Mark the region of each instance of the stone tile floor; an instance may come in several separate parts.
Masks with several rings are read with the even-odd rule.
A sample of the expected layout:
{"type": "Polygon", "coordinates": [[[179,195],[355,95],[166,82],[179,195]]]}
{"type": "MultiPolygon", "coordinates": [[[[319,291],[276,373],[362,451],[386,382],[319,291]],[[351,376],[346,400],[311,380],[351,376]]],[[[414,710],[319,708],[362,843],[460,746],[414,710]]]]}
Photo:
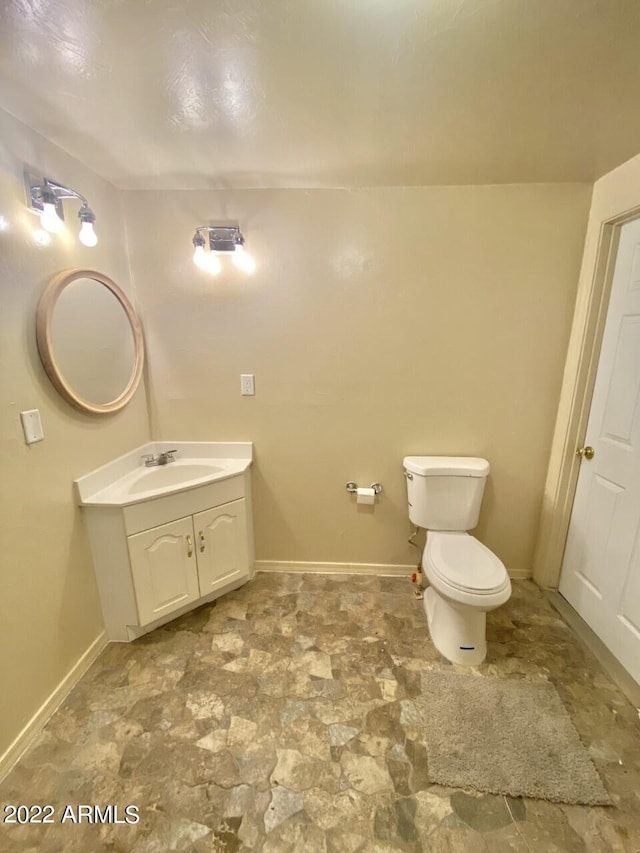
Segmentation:
{"type": "Polygon", "coordinates": [[[552,680],[615,802],[614,807],[595,808],[479,794],[429,784],[427,744],[414,712],[424,670],[451,668],[430,643],[421,605],[405,579],[338,575],[260,574],[245,587],[129,645],[111,644],[48,723],[43,733],[0,786],[0,803],[53,804],[56,823],[46,826],[0,826],[1,851],[163,853],[168,850],[285,853],[382,853],[386,851],[640,851],[640,725],[637,713],[531,582],[516,580],[511,602],[489,616],[487,661],[475,671],[481,677],[552,680]],[[59,823],[66,804],[118,805],[121,820],[126,805],[139,806],[138,825],[59,823]]]}

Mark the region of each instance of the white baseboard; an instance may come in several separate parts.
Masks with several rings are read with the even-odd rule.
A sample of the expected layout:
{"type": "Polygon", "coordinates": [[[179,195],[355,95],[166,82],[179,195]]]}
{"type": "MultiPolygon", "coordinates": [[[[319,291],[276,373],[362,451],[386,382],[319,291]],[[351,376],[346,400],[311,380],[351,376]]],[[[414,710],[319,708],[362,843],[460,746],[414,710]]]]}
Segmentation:
{"type": "Polygon", "coordinates": [[[6,776],[40,732],[74,687],[108,644],[106,635],[103,631],[94,641],[51,693],[0,758],[0,781],[6,776]]]}
{"type": "Polygon", "coordinates": [[[511,569],[507,569],[510,578],[516,580],[532,579],[532,572],[525,569],[515,570],[511,569]]]}
{"type": "MultiPolygon", "coordinates": [[[[330,563],[279,561],[255,561],[255,571],[260,572],[320,573],[325,574],[361,574],[385,576],[409,576],[416,570],[416,564],[377,564],[355,563],[330,563]]],[[[508,570],[509,576],[513,579],[527,579],[531,577],[531,573],[524,570],[508,570]]]]}
{"type": "Polygon", "coordinates": [[[316,573],[327,574],[361,574],[387,576],[406,576],[415,571],[415,565],[382,564],[350,563],[326,563],[282,561],[255,561],[255,571],[266,572],[316,573]]]}

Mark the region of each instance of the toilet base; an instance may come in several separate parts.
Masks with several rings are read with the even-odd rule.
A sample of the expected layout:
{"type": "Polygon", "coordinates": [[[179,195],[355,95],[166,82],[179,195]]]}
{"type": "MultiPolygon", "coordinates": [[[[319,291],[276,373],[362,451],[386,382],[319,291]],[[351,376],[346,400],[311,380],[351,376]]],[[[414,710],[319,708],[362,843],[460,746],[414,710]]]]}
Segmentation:
{"type": "Polygon", "coordinates": [[[432,640],[436,648],[442,655],[453,663],[471,666],[481,664],[486,656],[486,613],[467,605],[454,605],[437,593],[433,587],[427,587],[424,597],[424,607],[432,640]]]}

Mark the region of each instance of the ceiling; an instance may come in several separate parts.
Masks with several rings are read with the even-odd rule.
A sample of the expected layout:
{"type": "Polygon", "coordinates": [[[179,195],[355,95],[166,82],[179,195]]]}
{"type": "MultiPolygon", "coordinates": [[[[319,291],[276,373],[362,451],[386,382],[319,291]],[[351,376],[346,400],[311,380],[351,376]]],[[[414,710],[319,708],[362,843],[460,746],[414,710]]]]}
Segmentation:
{"type": "Polygon", "coordinates": [[[636,0],[2,0],[0,7],[0,105],[121,188],[290,187],[378,186],[520,182],[591,181],[640,151],[640,61],[640,2],[636,0]]]}

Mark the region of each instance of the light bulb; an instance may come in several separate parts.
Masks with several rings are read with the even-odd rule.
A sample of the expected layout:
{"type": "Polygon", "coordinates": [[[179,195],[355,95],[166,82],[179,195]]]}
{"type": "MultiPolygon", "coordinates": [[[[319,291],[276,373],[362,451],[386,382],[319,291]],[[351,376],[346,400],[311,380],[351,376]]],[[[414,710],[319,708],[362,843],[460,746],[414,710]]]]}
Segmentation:
{"type": "Polygon", "coordinates": [[[218,275],[221,271],[222,267],[219,259],[216,254],[210,251],[210,252],[206,254],[206,271],[213,275],[218,275]]]}
{"type": "Polygon", "coordinates": [[[34,241],[38,246],[43,247],[49,245],[51,241],[51,237],[50,233],[42,229],[37,229],[33,234],[34,241]]]}
{"type": "Polygon", "coordinates": [[[211,252],[206,252],[203,245],[196,245],[193,256],[194,263],[201,269],[211,274],[216,275],[221,271],[221,265],[219,259],[211,252]]]}
{"type": "Polygon", "coordinates": [[[48,202],[43,202],[43,208],[40,219],[42,227],[47,231],[51,233],[59,233],[63,227],[64,223],[60,218],[57,213],[55,204],[48,202]]]}
{"type": "Polygon", "coordinates": [[[203,245],[196,245],[193,256],[193,260],[196,265],[201,269],[206,269],[207,257],[203,245]]]}
{"type": "Polygon", "coordinates": [[[94,229],[93,222],[84,220],[86,221],[82,221],[81,228],[79,234],[79,239],[82,244],[87,247],[92,247],[96,246],[98,239],[94,229]]]}
{"type": "Polygon", "coordinates": [[[245,251],[242,244],[237,244],[232,258],[234,265],[246,273],[251,274],[256,270],[256,263],[253,257],[249,253],[245,251]]]}

